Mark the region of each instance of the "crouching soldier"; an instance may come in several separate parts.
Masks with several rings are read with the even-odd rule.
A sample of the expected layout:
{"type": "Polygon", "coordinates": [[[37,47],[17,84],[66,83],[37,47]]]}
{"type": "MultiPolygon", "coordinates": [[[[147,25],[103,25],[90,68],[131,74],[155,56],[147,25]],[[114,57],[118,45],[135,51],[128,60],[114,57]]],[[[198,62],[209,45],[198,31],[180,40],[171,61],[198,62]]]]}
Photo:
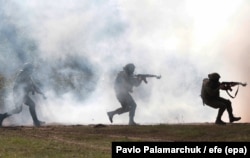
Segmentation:
{"type": "Polygon", "coordinates": [[[218,73],[210,73],[212,74],[208,74],[208,78],[205,78],[203,81],[201,93],[201,97],[203,101],[203,103],[213,108],[218,109],[219,109],[215,123],[216,124],[223,125],[227,124],[225,122],[221,120],[221,118],[225,110],[227,110],[229,117],[229,122],[232,123],[235,121],[238,121],[242,118],[240,117],[236,117],[233,115],[233,111],[231,103],[231,101],[220,97],[220,90],[227,90],[227,87],[219,82],[220,76],[218,73]]]}

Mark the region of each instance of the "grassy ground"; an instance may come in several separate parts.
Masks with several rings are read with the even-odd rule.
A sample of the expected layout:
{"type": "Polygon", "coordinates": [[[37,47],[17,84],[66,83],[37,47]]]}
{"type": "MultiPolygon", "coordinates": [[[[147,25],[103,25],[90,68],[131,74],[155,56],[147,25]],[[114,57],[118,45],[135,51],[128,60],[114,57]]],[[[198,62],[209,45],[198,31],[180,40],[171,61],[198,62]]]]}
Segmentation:
{"type": "Polygon", "coordinates": [[[0,128],[0,157],[13,158],[17,157],[22,158],[32,157],[41,158],[59,157],[61,158],[65,157],[102,158],[111,158],[111,143],[114,141],[162,141],[166,142],[173,141],[213,141],[211,142],[220,141],[241,141],[250,142],[250,124],[232,124],[224,126],[219,126],[212,124],[178,124],[174,125],[168,124],[166,125],[143,125],[137,126],[115,125],[110,126],[108,125],[92,125],[86,126],[78,125],[72,126],[52,125],[40,127],[39,128],[26,126],[14,127],[4,127],[0,128]]]}

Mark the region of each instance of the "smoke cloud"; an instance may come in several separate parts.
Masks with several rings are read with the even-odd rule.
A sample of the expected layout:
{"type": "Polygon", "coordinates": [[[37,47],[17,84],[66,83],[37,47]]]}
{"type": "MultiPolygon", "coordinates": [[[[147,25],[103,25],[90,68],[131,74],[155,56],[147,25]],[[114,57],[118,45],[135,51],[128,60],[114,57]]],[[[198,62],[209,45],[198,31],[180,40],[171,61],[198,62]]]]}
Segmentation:
{"type": "MultiPolygon", "coordinates": [[[[143,84],[134,90],[133,96],[137,103],[137,109],[135,119],[140,124],[168,123],[213,122],[218,112],[206,106],[204,107],[199,96],[202,80],[208,73],[217,72],[221,74],[221,80],[247,82],[250,76],[248,71],[250,66],[248,61],[249,57],[249,11],[250,3],[246,0],[223,0],[219,1],[211,0],[204,1],[194,0],[189,1],[185,0],[178,1],[162,0],[155,1],[151,0],[141,1],[123,0],[113,1],[109,0],[101,1],[97,0],[89,1],[82,0],[38,1],[0,0],[0,49],[1,53],[0,60],[0,73],[7,79],[12,80],[17,72],[25,62],[33,62],[37,68],[34,77],[49,99],[44,100],[39,95],[32,96],[37,102],[37,116],[48,123],[78,124],[109,123],[106,112],[120,107],[113,90],[113,83],[117,73],[122,70],[123,66],[128,63],[134,63],[136,67],[136,73],[146,73],[162,75],[161,79],[148,79],[148,84],[143,84]]],[[[232,101],[235,115],[242,116],[242,121],[248,122],[250,117],[244,112],[248,111],[248,87],[240,89],[239,95],[232,101]]],[[[23,112],[9,119],[11,123],[22,124],[31,124],[31,118],[28,111],[25,107],[23,112]]],[[[6,93],[5,106],[1,105],[4,111],[12,110],[13,106],[11,94],[11,84],[9,84],[6,93]]],[[[128,113],[114,117],[114,122],[118,124],[128,123],[128,113]]],[[[227,94],[221,93],[228,98],[227,94]]]]}

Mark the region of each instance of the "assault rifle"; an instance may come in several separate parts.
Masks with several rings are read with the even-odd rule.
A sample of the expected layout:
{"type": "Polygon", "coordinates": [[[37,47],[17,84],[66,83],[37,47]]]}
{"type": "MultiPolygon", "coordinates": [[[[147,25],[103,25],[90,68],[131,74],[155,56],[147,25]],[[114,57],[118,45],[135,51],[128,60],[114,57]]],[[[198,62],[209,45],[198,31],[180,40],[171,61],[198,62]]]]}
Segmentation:
{"type": "Polygon", "coordinates": [[[159,79],[162,77],[160,76],[148,74],[138,74],[136,75],[135,76],[135,77],[140,78],[146,83],[147,83],[147,79],[146,78],[150,77],[154,77],[158,79],[159,79]]]}
{"type": "Polygon", "coordinates": [[[232,91],[232,87],[238,85],[244,86],[244,88],[247,84],[248,83],[234,82],[224,82],[220,83],[224,86],[225,90],[227,90],[232,91]]]}
{"type": "Polygon", "coordinates": [[[248,83],[234,82],[221,82],[222,87],[223,85],[223,90],[226,90],[227,94],[232,98],[235,98],[237,94],[239,89],[239,85],[243,86],[244,88],[247,84],[248,83]],[[236,86],[237,84],[238,86],[238,87],[236,91],[234,96],[233,96],[227,91],[232,91],[232,87],[236,86]]]}

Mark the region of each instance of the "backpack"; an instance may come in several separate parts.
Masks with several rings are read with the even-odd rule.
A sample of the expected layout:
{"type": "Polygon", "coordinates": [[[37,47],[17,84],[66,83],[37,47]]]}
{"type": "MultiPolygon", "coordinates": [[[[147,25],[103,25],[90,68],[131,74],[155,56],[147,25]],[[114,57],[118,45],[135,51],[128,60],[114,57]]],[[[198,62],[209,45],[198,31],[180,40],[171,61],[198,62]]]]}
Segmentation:
{"type": "Polygon", "coordinates": [[[208,84],[209,79],[208,78],[204,78],[206,79],[203,79],[201,89],[201,94],[200,95],[203,102],[203,105],[205,105],[204,100],[206,96],[205,93],[206,95],[205,89],[207,82],[208,84]]]}

